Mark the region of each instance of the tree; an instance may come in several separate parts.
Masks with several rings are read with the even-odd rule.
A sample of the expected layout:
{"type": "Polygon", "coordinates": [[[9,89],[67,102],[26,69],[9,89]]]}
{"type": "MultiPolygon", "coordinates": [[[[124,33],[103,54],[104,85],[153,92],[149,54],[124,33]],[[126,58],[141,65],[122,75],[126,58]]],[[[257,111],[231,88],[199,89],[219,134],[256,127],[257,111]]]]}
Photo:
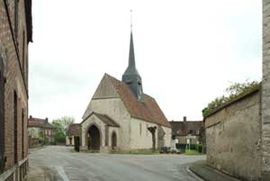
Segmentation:
{"type": "Polygon", "coordinates": [[[72,117],[64,116],[64,117],[52,121],[52,124],[54,128],[54,139],[56,143],[65,143],[66,136],[66,132],[70,124],[74,123],[74,118],[72,117]]]}

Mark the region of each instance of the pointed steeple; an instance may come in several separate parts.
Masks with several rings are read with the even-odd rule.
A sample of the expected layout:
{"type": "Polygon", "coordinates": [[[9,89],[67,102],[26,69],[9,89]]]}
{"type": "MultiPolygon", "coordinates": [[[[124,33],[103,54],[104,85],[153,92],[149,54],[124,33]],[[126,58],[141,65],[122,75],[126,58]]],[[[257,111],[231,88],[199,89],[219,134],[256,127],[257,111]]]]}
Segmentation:
{"type": "Polygon", "coordinates": [[[137,70],[136,71],[135,56],[134,51],[133,38],[133,34],[131,30],[130,38],[130,42],[129,57],[129,62],[128,67],[125,72],[124,74],[139,74],[137,70]]]}
{"type": "Polygon", "coordinates": [[[130,38],[130,42],[129,59],[129,63],[127,68],[125,72],[122,77],[122,81],[126,83],[132,91],[138,100],[143,100],[142,83],[142,82],[141,78],[136,68],[135,62],[135,58],[133,40],[133,34],[131,30],[130,38]]]}

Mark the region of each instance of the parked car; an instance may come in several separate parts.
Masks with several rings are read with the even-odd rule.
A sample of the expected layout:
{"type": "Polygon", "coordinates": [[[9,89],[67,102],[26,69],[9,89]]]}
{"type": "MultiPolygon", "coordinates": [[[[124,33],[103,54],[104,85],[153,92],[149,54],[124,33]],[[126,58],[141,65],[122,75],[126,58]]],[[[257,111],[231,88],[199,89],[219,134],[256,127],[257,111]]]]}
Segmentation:
{"type": "Polygon", "coordinates": [[[170,153],[171,150],[170,147],[161,147],[160,151],[161,155],[163,153],[170,153]]]}
{"type": "Polygon", "coordinates": [[[181,150],[176,148],[171,148],[170,151],[170,153],[174,153],[179,154],[181,153],[181,150]]]}

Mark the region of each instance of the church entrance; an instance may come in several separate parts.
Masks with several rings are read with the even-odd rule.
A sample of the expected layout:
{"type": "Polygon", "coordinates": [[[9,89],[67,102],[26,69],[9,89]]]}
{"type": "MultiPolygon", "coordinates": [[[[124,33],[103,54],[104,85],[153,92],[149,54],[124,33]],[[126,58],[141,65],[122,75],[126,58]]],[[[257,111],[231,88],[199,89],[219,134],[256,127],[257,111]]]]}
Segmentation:
{"type": "Polygon", "coordinates": [[[94,125],[92,125],[88,130],[88,150],[100,150],[101,141],[100,139],[101,135],[100,137],[100,132],[98,128],[94,125]]]}
{"type": "Polygon", "coordinates": [[[112,145],[112,150],[116,150],[115,149],[117,145],[117,137],[115,132],[113,132],[112,135],[111,139],[112,143],[112,144],[111,147],[112,145]]]}

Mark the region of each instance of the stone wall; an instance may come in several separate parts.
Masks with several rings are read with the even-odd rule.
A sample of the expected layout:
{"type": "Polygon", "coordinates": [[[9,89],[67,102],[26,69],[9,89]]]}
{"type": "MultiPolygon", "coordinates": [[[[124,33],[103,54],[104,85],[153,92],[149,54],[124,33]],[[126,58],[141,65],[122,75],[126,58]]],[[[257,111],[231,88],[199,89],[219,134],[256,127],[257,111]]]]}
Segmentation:
{"type": "MultiPolygon", "coordinates": [[[[15,1],[0,1],[0,55],[3,60],[4,66],[5,88],[4,99],[5,103],[4,107],[5,113],[4,119],[5,133],[4,156],[6,160],[5,163],[5,170],[4,174],[0,175],[0,180],[6,180],[3,176],[12,175],[14,173],[9,170],[16,170],[18,165],[23,165],[27,160],[28,149],[27,138],[27,128],[28,106],[28,79],[27,81],[28,73],[28,49],[26,24],[25,11],[25,1],[18,1],[18,33],[14,34],[15,20],[15,1]],[[17,138],[14,134],[14,97],[15,91],[17,96],[17,138]],[[17,159],[18,163],[15,164],[15,145],[15,140],[17,140],[17,159]]],[[[22,178],[25,172],[24,168],[23,170],[17,178],[22,178]]]]}
{"type": "Polygon", "coordinates": [[[131,132],[130,124],[130,120],[131,118],[122,101],[120,98],[111,98],[109,99],[93,99],[90,103],[90,109],[88,109],[101,114],[105,114],[107,115],[117,123],[121,125],[119,129],[119,139],[118,137],[119,148],[124,149],[130,149],[130,130],[131,132]]]}
{"type": "Polygon", "coordinates": [[[165,133],[164,140],[164,146],[165,146],[169,147],[171,144],[172,136],[172,132],[171,128],[165,127],[162,126],[163,129],[165,133]]]}
{"type": "Polygon", "coordinates": [[[265,180],[269,180],[270,176],[270,0],[263,0],[263,71],[262,92],[262,157],[262,166],[263,176],[265,180]]]}
{"type": "MultiPolygon", "coordinates": [[[[150,123],[133,118],[130,120],[131,134],[130,149],[151,149],[152,147],[152,135],[148,129],[146,128],[150,127],[157,126],[156,124],[150,123]]],[[[155,134],[156,140],[156,147],[157,145],[157,129],[155,134]]]]}
{"type": "Polygon", "coordinates": [[[260,93],[258,90],[238,100],[206,118],[205,117],[207,153],[207,164],[221,171],[242,179],[245,180],[258,180],[261,176],[261,167],[260,144],[261,133],[260,132],[260,98],[261,100],[260,93]]]}
{"type": "Polygon", "coordinates": [[[94,125],[98,128],[100,135],[100,147],[101,151],[105,149],[105,129],[104,129],[106,125],[98,118],[94,115],[92,115],[81,124],[81,130],[82,134],[81,139],[81,143],[82,149],[87,149],[88,144],[87,141],[88,129],[93,125],[94,125]]]}

